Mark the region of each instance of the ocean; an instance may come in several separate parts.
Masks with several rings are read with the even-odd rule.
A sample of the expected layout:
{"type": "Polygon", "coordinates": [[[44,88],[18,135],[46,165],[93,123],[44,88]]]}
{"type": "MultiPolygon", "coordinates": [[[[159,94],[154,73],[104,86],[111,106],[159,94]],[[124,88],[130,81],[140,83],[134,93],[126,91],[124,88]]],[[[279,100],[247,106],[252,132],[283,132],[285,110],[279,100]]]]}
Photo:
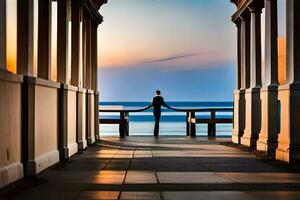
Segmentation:
{"type": "MultiPolygon", "coordinates": [[[[186,136],[186,113],[173,111],[162,107],[162,113],[160,127],[160,136],[186,136]]],[[[153,136],[154,118],[152,113],[152,109],[146,111],[142,112],[134,113],[130,113],[129,118],[129,134],[132,136],[153,136]]],[[[233,108],[233,102],[166,102],[169,106],[176,108],[233,108]]],[[[102,102],[98,105],[103,106],[121,106],[127,109],[139,109],[148,106],[151,102],[102,102]]],[[[112,125],[100,124],[100,136],[118,136],[119,134],[118,125],[112,125]]],[[[217,136],[230,136],[232,133],[232,124],[217,124],[217,136]]],[[[202,136],[207,136],[207,124],[196,124],[196,131],[197,135],[202,136]]],[[[107,118],[111,119],[119,117],[119,113],[100,113],[99,116],[101,118],[107,118]]],[[[217,113],[217,118],[221,118],[227,116],[233,117],[231,113],[217,113]]],[[[200,118],[208,118],[210,113],[196,113],[196,116],[200,118]]]]}

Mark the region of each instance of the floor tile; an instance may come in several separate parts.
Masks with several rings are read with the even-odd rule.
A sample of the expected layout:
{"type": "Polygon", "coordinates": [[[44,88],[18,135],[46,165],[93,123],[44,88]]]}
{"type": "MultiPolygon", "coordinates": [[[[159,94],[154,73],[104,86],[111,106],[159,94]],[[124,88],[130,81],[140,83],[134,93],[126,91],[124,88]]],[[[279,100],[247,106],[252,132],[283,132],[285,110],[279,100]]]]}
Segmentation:
{"type": "Polygon", "coordinates": [[[182,184],[187,183],[231,183],[234,182],[230,180],[230,179],[219,176],[213,172],[157,172],[157,175],[160,183],[178,183],[182,184]]]}
{"type": "Polygon", "coordinates": [[[90,191],[86,192],[82,192],[78,198],[78,200],[118,200],[119,194],[119,192],[105,191],[90,191]]]}
{"type": "Polygon", "coordinates": [[[122,191],[120,200],[161,200],[161,197],[160,192],[123,192],[122,191]]]}
{"type": "Polygon", "coordinates": [[[155,175],[155,172],[147,171],[128,171],[126,176],[125,183],[126,184],[153,184],[157,183],[155,175]]]}

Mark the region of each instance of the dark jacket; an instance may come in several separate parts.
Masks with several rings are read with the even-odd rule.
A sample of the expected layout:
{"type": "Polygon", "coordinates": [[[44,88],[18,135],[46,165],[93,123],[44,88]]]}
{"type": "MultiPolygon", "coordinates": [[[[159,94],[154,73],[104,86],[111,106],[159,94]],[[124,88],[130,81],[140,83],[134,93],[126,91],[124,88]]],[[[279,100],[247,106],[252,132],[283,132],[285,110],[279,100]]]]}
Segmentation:
{"type": "Polygon", "coordinates": [[[153,112],[157,113],[160,112],[161,112],[161,106],[164,106],[170,109],[170,108],[164,101],[163,97],[159,96],[155,96],[153,99],[152,104],[153,108],[153,112]]]}

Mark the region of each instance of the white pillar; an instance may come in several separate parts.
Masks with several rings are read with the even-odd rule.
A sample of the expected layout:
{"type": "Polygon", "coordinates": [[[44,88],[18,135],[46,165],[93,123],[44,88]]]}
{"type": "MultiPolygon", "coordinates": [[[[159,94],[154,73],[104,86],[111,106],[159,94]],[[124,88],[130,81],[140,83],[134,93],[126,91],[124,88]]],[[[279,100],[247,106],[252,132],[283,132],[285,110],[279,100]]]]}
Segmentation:
{"type": "Polygon", "coordinates": [[[237,19],[237,21],[235,21],[237,28],[237,45],[238,43],[237,50],[238,59],[237,68],[237,90],[234,91],[234,120],[232,138],[232,142],[237,143],[235,144],[240,144],[240,139],[243,134],[244,126],[244,115],[245,117],[244,109],[245,107],[244,102],[244,91],[242,88],[242,83],[243,79],[242,74],[242,59],[243,61],[242,54],[242,44],[241,40],[242,38],[241,23],[240,19],[237,19]]]}
{"type": "Polygon", "coordinates": [[[278,91],[278,47],[277,40],[278,36],[277,9],[277,0],[265,0],[265,67],[263,81],[263,86],[261,90],[261,100],[262,112],[261,129],[259,134],[259,138],[257,142],[257,149],[263,151],[274,152],[277,146],[278,132],[278,113],[277,109],[278,105],[277,101],[278,91]]]}
{"type": "Polygon", "coordinates": [[[280,86],[279,89],[278,100],[279,98],[281,104],[280,109],[281,107],[280,114],[281,112],[280,121],[280,132],[278,140],[278,147],[276,151],[276,159],[281,160],[287,162],[294,162],[300,160],[300,125],[299,121],[300,117],[300,51],[300,15],[299,11],[300,7],[300,0],[286,0],[286,12],[287,16],[286,20],[287,40],[287,74],[286,81],[285,85],[280,86]]]}
{"type": "Polygon", "coordinates": [[[256,147],[256,143],[258,138],[258,136],[260,129],[260,99],[261,77],[261,15],[262,5],[258,4],[262,1],[256,1],[251,4],[249,8],[251,17],[251,31],[250,36],[251,34],[250,53],[250,88],[246,90],[245,94],[246,104],[246,110],[245,115],[246,113],[245,127],[244,134],[241,140],[241,144],[252,147],[256,147]]]}

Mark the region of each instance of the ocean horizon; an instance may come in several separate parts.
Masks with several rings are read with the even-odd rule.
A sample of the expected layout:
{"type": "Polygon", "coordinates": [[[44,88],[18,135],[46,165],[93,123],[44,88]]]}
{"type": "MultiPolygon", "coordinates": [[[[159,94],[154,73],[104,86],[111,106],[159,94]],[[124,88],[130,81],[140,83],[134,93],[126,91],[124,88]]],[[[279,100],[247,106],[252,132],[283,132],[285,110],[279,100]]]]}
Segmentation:
{"type": "MultiPolygon", "coordinates": [[[[162,113],[160,127],[160,136],[186,136],[186,113],[182,112],[178,112],[171,110],[162,107],[162,113]]],[[[153,135],[154,122],[154,118],[152,112],[152,108],[148,110],[143,112],[134,113],[130,113],[129,118],[129,134],[132,136],[149,136],[153,135]]],[[[233,108],[233,102],[228,101],[216,102],[202,101],[198,101],[186,102],[175,101],[171,102],[166,102],[169,106],[176,108],[233,108]]],[[[102,106],[121,106],[126,109],[138,109],[143,108],[151,104],[151,102],[144,101],[134,102],[121,102],[100,102],[99,105],[102,106]]],[[[118,125],[114,125],[100,124],[100,136],[115,136],[119,135],[118,125]]],[[[230,136],[232,132],[232,124],[217,124],[217,136],[230,136]]],[[[197,135],[202,136],[207,136],[207,124],[196,124],[197,135]]],[[[119,113],[100,113],[99,116],[101,118],[106,118],[113,119],[119,117],[119,113]]],[[[210,113],[196,113],[196,116],[200,118],[208,118],[210,113]]],[[[221,113],[217,113],[217,118],[222,118],[226,116],[231,116],[232,118],[232,113],[221,113]]]]}

